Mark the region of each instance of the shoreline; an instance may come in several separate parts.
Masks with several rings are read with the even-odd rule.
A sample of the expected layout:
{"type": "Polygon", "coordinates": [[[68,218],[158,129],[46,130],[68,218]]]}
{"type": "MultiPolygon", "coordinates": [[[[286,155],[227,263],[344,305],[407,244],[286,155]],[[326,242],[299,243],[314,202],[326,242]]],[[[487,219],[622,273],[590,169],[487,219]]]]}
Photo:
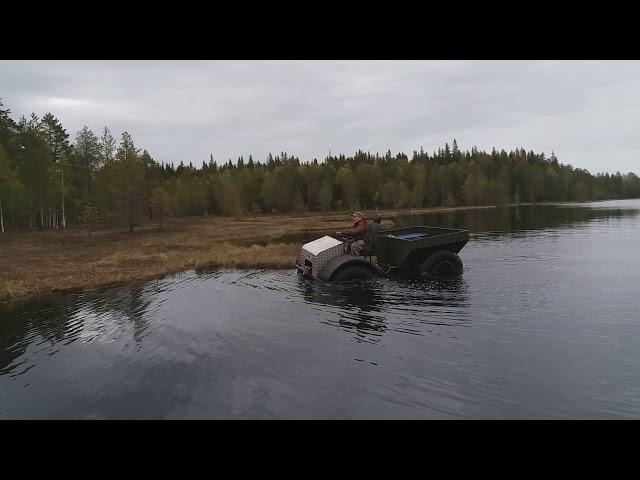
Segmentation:
{"type": "MultiPolygon", "coordinates": [[[[245,216],[240,218],[212,216],[169,218],[161,230],[156,224],[141,225],[131,234],[124,228],[99,228],[94,231],[90,245],[85,231],[77,226],[64,230],[48,231],[8,232],[0,236],[0,248],[4,254],[0,260],[0,303],[9,303],[87,291],[141,281],[148,281],[184,271],[214,268],[266,268],[279,269],[292,268],[302,243],[268,243],[286,235],[318,233],[344,228],[349,219],[347,211],[245,216]]],[[[465,210],[497,208],[496,205],[483,206],[433,207],[410,209],[378,210],[378,214],[386,219],[412,214],[424,214],[465,210]]],[[[371,217],[375,213],[365,209],[364,214],[371,217]]],[[[527,206],[529,202],[504,206],[527,206]]]]}

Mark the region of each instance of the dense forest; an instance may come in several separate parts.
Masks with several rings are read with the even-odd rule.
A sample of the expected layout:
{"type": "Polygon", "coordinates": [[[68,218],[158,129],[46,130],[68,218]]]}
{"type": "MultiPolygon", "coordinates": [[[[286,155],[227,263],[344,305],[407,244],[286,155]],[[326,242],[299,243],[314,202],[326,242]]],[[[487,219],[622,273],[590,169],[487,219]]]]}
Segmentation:
{"type": "Polygon", "coordinates": [[[118,143],[107,127],[96,134],[85,126],[72,139],[56,117],[49,112],[41,118],[34,114],[15,121],[0,100],[0,229],[58,229],[72,223],[126,224],[131,232],[142,216],[161,222],[164,217],[210,214],[234,215],[268,213],[361,209],[472,205],[492,205],[523,202],[578,201],[640,197],[640,179],[634,174],[591,173],[559,162],[556,157],[519,149],[509,152],[494,149],[489,153],[474,148],[470,151],[459,151],[456,140],[435,152],[414,151],[410,157],[404,153],[379,155],[360,151],[349,157],[342,155],[304,161],[283,152],[260,161],[251,156],[217,164],[212,155],[199,165],[181,163],[177,166],[154,160],[147,151],[138,149],[128,132],[123,132],[118,143]]]}

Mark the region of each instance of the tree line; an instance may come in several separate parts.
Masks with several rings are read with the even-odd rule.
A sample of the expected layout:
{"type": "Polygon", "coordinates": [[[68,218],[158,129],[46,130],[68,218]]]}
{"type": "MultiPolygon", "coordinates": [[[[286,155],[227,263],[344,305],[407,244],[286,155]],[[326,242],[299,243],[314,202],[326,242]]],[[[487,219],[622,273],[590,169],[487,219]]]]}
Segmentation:
{"type": "Polygon", "coordinates": [[[158,162],[146,150],[137,148],[128,132],[122,132],[118,143],[107,127],[97,134],[85,126],[72,139],[57,118],[49,112],[40,118],[35,114],[15,121],[0,100],[0,226],[2,233],[7,229],[58,229],[70,224],[103,222],[111,225],[125,223],[131,232],[143,216],[161,223],[164,217],[210,214],[239,216],[245,214],[437,206],[494,205],[526,202],[603,200],[640,197],[640,179],[633,173],[592,173],[560,162],[553,153],[549,156],[524,149],[480,151],[475,147],[468,151],[459,150],[456,140],[429,154],[422,149],[411,154],[386,152],[382,155],[359,151],[352,156],[330,155],[323,160],[303,161],[284,152],[257,162],[252,156],[218,164],[212,156],[199,166],[158,162]]]}

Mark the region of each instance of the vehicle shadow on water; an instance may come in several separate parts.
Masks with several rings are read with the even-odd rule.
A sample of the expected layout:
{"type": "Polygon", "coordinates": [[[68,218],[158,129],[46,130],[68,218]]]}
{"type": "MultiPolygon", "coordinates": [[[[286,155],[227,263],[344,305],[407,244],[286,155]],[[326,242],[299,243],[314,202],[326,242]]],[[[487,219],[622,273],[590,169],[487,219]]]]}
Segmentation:
{"type": "Polygon", "coordinates": [[[414,334],[424,335],[431,332],[433,326],[452,327],[470,327],[472,319],[469,296],[469,285],[462,274],[457,276],[436,279],[432,278],[420,279],[399,276],[386,279],[384,283],[385,291],[385,303],[392,312],[392,317],[398,320],[395,329],[414,334]]]}
{"type": "Polygon", "coordinates": [[[420,335],[425,334],[425,325],[470,326],[470,317],[468,311],[467,285],[461,276],[442,280],[423,280],[396,278],[380,278],[367,281],[359,281],[328,283],[306,279],[298,275],[298,287],[304,301],[318,307],[320,321],[355,334],[357,341],[377,342],[389,330],[420,335]]]}
{"type": "Polygon", "coordinates": [[[380,337],[387,329],[384,319],[384,296],[376,280],[327,283],[311,280],[298,275],[298,287],[304,301],[320,307],[319,311],[320,322],[327,324],[355,333],[358,340],[365,341],[368,336],[370,341],[375,341],[375,337],[380,337]]]}

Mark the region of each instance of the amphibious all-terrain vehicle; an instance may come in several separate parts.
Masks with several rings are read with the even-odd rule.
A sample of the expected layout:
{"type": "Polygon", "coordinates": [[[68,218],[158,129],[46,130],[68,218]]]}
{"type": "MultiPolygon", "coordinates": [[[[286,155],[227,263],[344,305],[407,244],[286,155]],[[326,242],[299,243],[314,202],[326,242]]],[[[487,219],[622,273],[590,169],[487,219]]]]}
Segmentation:
{"type": "Polygon", "coordinates": [[[465,230],[422,226],[415,226],[383,231],[376,237],[374,251],[369,251],[363,256],[356,256],[350,253],[347,240],[326,236],[303,245],[295,265],[303,275],[326,282],[373,278],[372,276],[398,274],[414,277],[436,277],[458,275],[463,273],[463,265],[458,253],[469,240],[469,232],[465,230]]]}

